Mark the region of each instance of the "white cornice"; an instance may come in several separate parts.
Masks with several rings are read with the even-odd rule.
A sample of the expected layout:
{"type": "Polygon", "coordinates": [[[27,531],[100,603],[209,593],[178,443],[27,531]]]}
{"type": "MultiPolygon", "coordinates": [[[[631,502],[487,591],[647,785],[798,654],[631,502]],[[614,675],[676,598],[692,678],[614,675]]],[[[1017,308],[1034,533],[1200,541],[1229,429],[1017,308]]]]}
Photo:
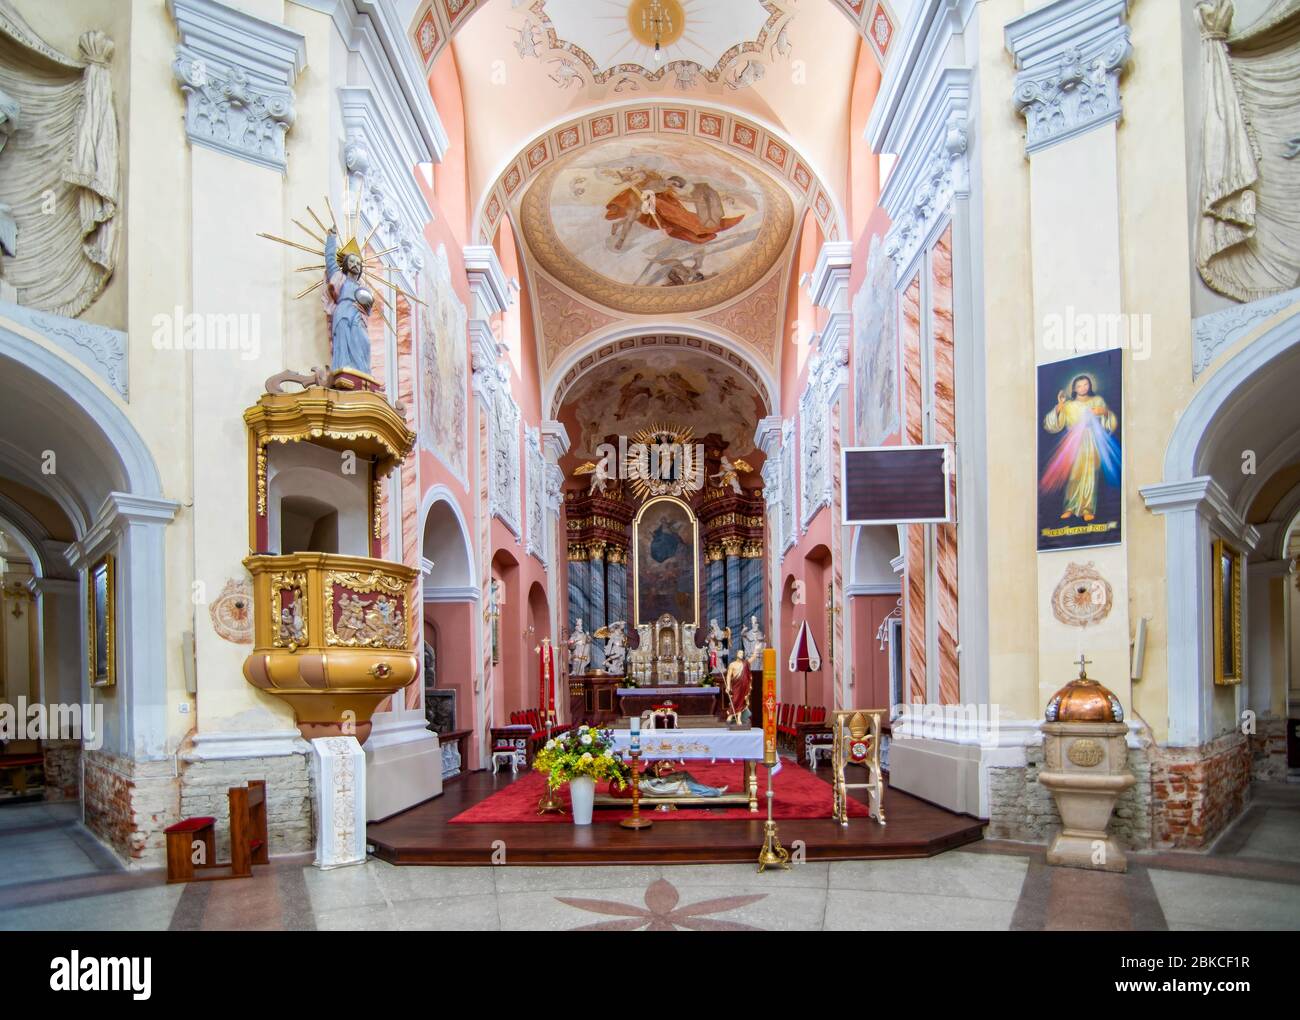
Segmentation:
{"type": "Polygon", "coordinates": [[[128,525],[165,526],[174,518],[180,507],[180,502],[164,498],[143,496],[115,491],[109,493],[102,503],[89,530],[80,540],[68,546],[66,556],[71,566],[78,569],[86,565],[106,548],[112,536],[121,534],[128,525]]]}
{"type": "Polygon", "coordinates": [[[286,26],[258,18],[217,0],[168,0],[167,7],[177,27],[182,43],[194,49],[201,55],[215,60],[221,64],[241,67],[250,75],[284,88],[291,88],[297,76],[306,67],[306,42],[302,34],[286,26]]]}
{"type": "Polygon", "coordinates": [[[759,420],[754,437],[755,446],[762,451],[769,460],[780,453],[783,421],[779,415],[769,415],[759,420]]]}
{"type": "Polygon", "coordinates": [[[555,420],[544,420],[540,423],[542,448],[547,459],[552,462],[558,461],[570,449],[571,443],[565,427],[562,422],[555,420]]]}
{"type": "Polygon", "coordinates": [[[193,738],[193,749],[181,756],[184,761],[190,762],[199,761],[276,757],[308,753],[309,747],[297,730],[279,730],[252,733],[236,732],[196,732],[193,738]]]}
{"type": "Polygon", "coordinates": [[[470,288],[476,299],[475,317],[487,317],[507,310],[514,299],[510,280],[502,267],[494,247],[488,244],[477,244],[464,246],[463,255],[470,288]]]}
{"type": "Polygon", "coordinates": [[[1219,530],[1245,547],[1247,552],[1253,550],[1259,540],[1259,531],[1236,512],[1222,487],[1210,476],[1200,476],[1189,479],[1142,486],[1139,491],[1148,509],[1157,514],[1195,512],[1217,526],[1219,530]]]}
{"type": "Polygon", "coordinates": [[[891,47],[894,51],[887,66],[866,127],[866,138],[876,153],[902,154],[908,147],[907,140],[914,132],[913,123],[918,115],[918,102],[927,94],[930,84],[949,62],[949,52],[954,36],[963,32],[980,0],[916,0],[891,47]]]}
{"type": "Polygon", "coordinates": [[[848,241],[829,241],[822,244],[810,278],[810,296],[814,305],[834,312],[848,308],[848,284],[851,266],[853,244],[848,241]]]}
{"type": "Polygon", "coordinates": [[[449,140],[430,93],[423,69],[416,57],[391,0],[289,0],[299,5],[330,16],[349,50],[359,54],[370,72],[375,87],[387,90],[400,99],[422,140],[423,147],[429,154],[418,162],[441,161],[449,146],[449,140]]]}
{"type": "Polygon", "coordinates": [[[436,587],[426,585],[423,589],[423,603],[471,602],[478,602],[482,596],[478,587],[473,585],[459,586],[444,586],[436,587]]]}

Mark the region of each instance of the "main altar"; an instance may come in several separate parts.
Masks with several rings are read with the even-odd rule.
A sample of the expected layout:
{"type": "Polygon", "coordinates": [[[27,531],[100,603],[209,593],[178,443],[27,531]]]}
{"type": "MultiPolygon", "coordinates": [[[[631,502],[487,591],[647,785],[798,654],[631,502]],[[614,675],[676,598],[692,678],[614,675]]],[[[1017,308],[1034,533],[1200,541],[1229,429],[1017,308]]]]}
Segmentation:
{"type": "Polygon", "coordinates": [[[725,440],[713,432],[697,441],[691,430],[656,424],[627,439],[608,435],[601,460],[580,465],[565,492],[567,626],[561,643],[568,656],[571,721],[610,726],[668,701],[698,726],[721,720],[726,700],[721,678],[737,652],[763,645],[765,508],[762,489],[741,486],[739,473],[753,471],[744,461],[728,459],[725,440]]]}

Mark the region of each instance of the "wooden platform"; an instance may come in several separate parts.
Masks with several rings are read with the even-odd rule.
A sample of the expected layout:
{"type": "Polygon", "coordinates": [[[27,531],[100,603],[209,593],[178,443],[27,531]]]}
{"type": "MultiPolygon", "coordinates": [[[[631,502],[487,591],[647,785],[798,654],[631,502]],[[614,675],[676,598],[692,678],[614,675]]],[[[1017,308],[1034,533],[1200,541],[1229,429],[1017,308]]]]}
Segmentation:
{"type": "MultiPolygon", "coordinates": [[[[490,865],[495,848],[504,848],[508,865],[556,865],[755,862],[763,839],[763,814],[756,815],[753,821],[661,821],[640,833],[599,821],[587,827],[555,824],[449,824],[449,820],[517,779],[511,774],[479,771],[446,788],[441,796],[367,828],[367,838],[378,858],[394,864],[490,865]]],[[[845,828],[827,818],[779,821],[779,837],[789,850],[796,839],[804,841],[807,860],[853,860],[927,857],[981,839],[982,823],[972,817],[954,814],[898,791],[885,792],[887,827],[866,819],[855,819],[845,828]]],[[[766,779],[760,768],[760,802],[766,779]]],[[[829,767],[819,770],[825,779],[830,775],[829,767]]]]}

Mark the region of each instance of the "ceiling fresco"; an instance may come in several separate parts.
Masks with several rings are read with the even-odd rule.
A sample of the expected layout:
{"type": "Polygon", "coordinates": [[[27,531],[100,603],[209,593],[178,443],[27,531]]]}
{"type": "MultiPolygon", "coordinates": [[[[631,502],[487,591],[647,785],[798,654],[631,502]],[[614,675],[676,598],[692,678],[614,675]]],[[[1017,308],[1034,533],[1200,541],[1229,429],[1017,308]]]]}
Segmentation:
{"type": "Polygon", "coordinates": [[[793,222],[793,206],[785,191],[765,174],[707,144],[684,138],[616,138],[588,147],[545,169],[528,188],[520,207],[521,231],[532,255],[545,271],[579,294],[609,308],[636,314],[682,313],[713,307],[740,294],[766,275],[787,246],[793,222]]]}
{"type": "Polygon", "coordinates": [[[559,416],[568,428],[573,444],[572,454],[581,459],[591,459],[607,435],[631,435],[657,421],[692,428],[697,438],[716,432],[728,443],[728,452],[733,456],[751,453],[757,421],[766,413],[764,403],[750,382],[739,372],[705,354],[682,349],[642,351],[597,365],[576,381],[563,398],[559,416]]]}

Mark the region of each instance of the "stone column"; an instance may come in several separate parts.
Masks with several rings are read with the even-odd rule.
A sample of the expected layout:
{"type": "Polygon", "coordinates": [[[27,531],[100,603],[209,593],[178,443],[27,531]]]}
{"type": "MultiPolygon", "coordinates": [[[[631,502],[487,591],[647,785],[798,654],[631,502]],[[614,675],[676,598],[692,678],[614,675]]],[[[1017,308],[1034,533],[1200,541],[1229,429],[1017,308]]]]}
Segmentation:
{"type": "Polygon", "coordinates": [[[741,552],[742,542],[738,539],[729,539],[724,542],[726,596],[725,600],[726,616],[723,626],[731,628],[733,646],[738,639],[742,618],[741,552]]]}
{"type": "Polygon", "coordinates": [[[633,629],[628,619],[626,551],[612,546],[608,551],[606,565],[606,610],[608,622],[624,621],[629,623],[629,630],[633,629]]]}
{"type": "Polygon", "coordinates": [[[567,596],[568,604],[568,617],[567,626],[571,633],[580,618],[589,630],[590,617],[587,593],[588,589],[588,568],[587,551],[578,542],[569,547],[568,558],[567,596]]]}
{"type": "MultiPolygon", "coordinates": [[[[590,618],[587,622],[588,630],[593,634],[607,623],[606,607],[605,556],[605,545],[601,542],[595,542],[590,546],[588,565],[588,592],[589,602],[588,609],[590,618]]],[[[592,656],[590,665],[592,669],[602,668],[604,663],[604,641],[595,638],[592,643],[592,656]]]]}
{"type": "Polygon", "coordinates": [[[726,616],[726,590],[725,567],[721,545],[712,545],[706,551],[707,570],[705,610],[704,619],[700,621],[702,631],[708,629],[709,621],[716,618],[721,626],[725,626],[726,616]]]}
{"type": "Polygon", "coordinates": [[[764,601],[763,548],[761,543],[748,543],[742,548],[741,561],[741,610],[742,626],[748,627],[751,616],[757,617],[761,624],[764,618],[764,601]]]}

